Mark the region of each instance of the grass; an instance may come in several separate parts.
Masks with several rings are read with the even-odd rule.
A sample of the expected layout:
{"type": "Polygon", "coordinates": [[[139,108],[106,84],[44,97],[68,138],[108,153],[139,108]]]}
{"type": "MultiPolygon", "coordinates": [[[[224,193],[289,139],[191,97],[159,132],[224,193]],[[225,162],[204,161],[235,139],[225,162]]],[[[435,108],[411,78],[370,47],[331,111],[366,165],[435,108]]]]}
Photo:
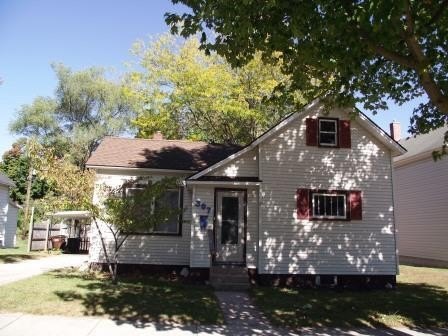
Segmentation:
{"type": "Polygon", "coordinates": [[[83,316],[98,316],[107,317],[119,322],[133,322],[138,323],[151,322],[189,324],[221,324],[223,319],[212,289],[205,286],[183,284],[167,280],[160,280],[148,277],[120,278],[119,285],[114,285],[102,275],[93,273],[83,273],[67,269],[54,271],[0,287],[0,312],[19,312],[33,314],[83,316]]]}
{"type": "Polygon", "coordinates": [[[401,266],[400,270],[401,274],[398,278],[398,287],[394,290],[381,290],[359,291],[320,289],[295,289],[264,287],[255,288],[251,293],[256,303],[275,325],[285,325],[293,328],[322,326],[327,327],[395,327],[400,326],[411,327],[448,327],[448,269],[439,269],[419,267],[401,266]]]}
{"type": "Polygon", "coordinates": [[[38,259],[43,257],[48,256],[48,253],[40,251],[36,251],[28,252],[27,249],[27,240],[17,239],[17,246],[13,248],[0,248],[0,264],[5,263],[15,263],[26,260],[34,259],[38,259]]]}

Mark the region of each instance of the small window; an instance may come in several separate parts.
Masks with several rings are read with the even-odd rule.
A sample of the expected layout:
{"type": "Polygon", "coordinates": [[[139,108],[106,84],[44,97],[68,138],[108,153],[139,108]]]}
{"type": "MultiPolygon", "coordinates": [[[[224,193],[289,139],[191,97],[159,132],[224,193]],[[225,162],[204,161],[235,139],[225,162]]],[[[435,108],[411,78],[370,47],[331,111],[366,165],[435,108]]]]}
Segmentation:
{"type": "Polygon", "coordinates": [[[338,146],[337,140],[338,136],[337,132],[338,130],[338,120],[332,119],[319,119],[319,145],[324,146],[331,146],[335,147],[338,146]]]}
{"type": "Polygon", "coordinates": [[[346,194],[321,193],[317,193],[312,193],[312,210],[313,218],[330,219],[347,219],[346,210],[346,194]]]}
{"type": "MultiPolygon", "coordinates": [[[[147,206],[150,207],[152,212],[158,207],[169,207],[175,209],[182,209],[182,200],[183,194],[180,188],[178,189],[174,189],[166,190],[164,194],[158,199],[153,201],[147,206]]],[[[162,234],[179,234],[180,230],[181,214],[173,214],[162,222],[157,224],[152,230],[143,232],[135,232],[138,233],[144,233],[149,234],[153,233],[162,234]]],[[[136,186],[125,188],[125,195],[129,197],[133,196],[142,191],[146,186],[140,185],[136,186]]]]}

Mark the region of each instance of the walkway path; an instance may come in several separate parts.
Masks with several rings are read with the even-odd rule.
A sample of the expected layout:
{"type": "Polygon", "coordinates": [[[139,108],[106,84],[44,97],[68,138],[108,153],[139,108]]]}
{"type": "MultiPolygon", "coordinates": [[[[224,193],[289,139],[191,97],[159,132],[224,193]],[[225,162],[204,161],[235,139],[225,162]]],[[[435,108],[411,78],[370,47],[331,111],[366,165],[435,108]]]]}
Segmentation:
{"type": "Polygon", "coordinates": [[[9,283],[33,276],[55,269],[67,267],[78,267],[87,262],[89,255],[63,254],[59,255],[46,257],[40,259],[28,260],[16,263],[6,264],[0,264],[0,286],[9,283]]]}
{"type": "Polygon", "coordinates": [[[271,325],[267,319],[252,303],[247,293],[245,292],[227,292],[215,292],[219,302],[220,307],[223,312],[227,330],[230,335],[263,335],[270,336],[293,335],[298,335],[285,329],[275,328],[271,325]]]}

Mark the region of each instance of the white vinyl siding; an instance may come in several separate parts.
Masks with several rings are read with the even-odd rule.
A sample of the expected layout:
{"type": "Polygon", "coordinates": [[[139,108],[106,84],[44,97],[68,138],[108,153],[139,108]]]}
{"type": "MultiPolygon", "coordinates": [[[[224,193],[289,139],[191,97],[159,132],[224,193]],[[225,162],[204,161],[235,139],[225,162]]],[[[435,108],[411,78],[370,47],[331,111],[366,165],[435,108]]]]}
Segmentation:
{"type": "Polygon", "coordinates": [[[435,162],[428,153],[427,158],[419,161],[396,167],[394,171],[394,188],[398,236],[398,248],[400,256],[407,256],[417,258],[440,260],[448,263],[448,210],[446,196],[448,188],[448,156],[435,162]]]}
{"type": "Polygon", "coordinates": [[[224,165],[209,173],[208,176],[215,176],[238,177],[258,177],[258,150],[254,149],[246,153],[224,165]]]}
{"type": "Polygon", "coordinates": [[[5,237],[6,227],[8,222],[7,218],[8,208],[8,188],[4,186],[0,186],[0,247],[4,247],[5,245],[5,237]]]}
{"type": "MultiPolygon", "coordinates": [[[[181,265],[189,265],[191,207],[191,192],[184,190],[184,209],[182,215],[182,235],[178,236],[156,235],[133,235],[129,237],[122,247],[119,253],[119,263],[138,264],[181,265]]],[[[135,179],[136,175],[121,175],[121,171],[107,170],[99,170],[96,175],[96,179],[94,197],[94,202],[99,203],[101,198],[99,189],[102,184],[112,187],[116,187],[121,186],[126,180],[135,179]]],[[[101,243],[94,224],[92,224],[91,241],[91,245],[89,253],[90,262],[103,262],[104,260],[101,249],[101,243]]],[[[113,240],[111,235],[103,224],[102,231],[106,239],[106,244],[112,248],[113,240]]],[[[159,179],[167,175],[152,175],[151,178],[155,179],[159,179]]],[[[148,176],[148,173],[141,172],[139,176],[148,176]]],[[[169,176],[176,176],[172,174],[169,176]]]]}
{"type": "MultiPolygon", "coordinates": [[[[261,239],[259,273],[289,274],[396,274],[395,240],[391,170],[391,156],[389,151],[355,121],[351,121],[352,149],[310,147],[305,144],[306,118],[322,115],[323,111],[314,110],[310,114],[301,116],[269,139],[260,145],[260,174],[262,199],[260,205],[261,239]],[[363,220],[342,221],[322,220],[317,221],[296,219],[296,192],[298,188],[337,190],[361,190],[363,194],[363,220]]],[[[331,111],[329,117],[347,119],[347,115],[341,111],[331,111]]]]}
{"type": "Polygon", "coordinates": [[[14,247],[16,244],[16,236],[18,213],[18,209],[14,205],[10,204],[9,197],[9,188],[5,186],[0,186],[0,247],[14,247]]]}

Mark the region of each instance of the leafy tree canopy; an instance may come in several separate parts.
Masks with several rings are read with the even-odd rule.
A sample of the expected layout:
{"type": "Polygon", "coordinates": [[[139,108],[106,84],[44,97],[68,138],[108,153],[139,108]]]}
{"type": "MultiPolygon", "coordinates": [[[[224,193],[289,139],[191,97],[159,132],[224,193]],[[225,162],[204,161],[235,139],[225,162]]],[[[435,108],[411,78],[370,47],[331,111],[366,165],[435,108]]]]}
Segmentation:
{"type": "Polygon", "coordinates": [[[58,81],[54,97],[37,97],[32,104],[22,106],[10,126],[11,131],[17,134],[36,137],[42,144],[56,149],[59,156],[69,153],[72,162],[73,162],[82,168],[99,139],[106,135],[116,135],[128,129],[133,111],[132,99],[124,86],[107,79],[104,69],[92,68],[76,72],[61,64],[52,64],[58,81]]]}
{"type": "MultiPolygon", "coordinates": [[[[15,182],[15,187],[10,189],[10,195],[11,199],[22,204],[24,203],[26,197],[27,183],[27,179],[31,162],[31,158],[26,155],[25,150],[25,140],[20,140],[13,144],[11,149],[5,152],[0,163],[0,170],[2,171],[15,182]]],[[[37,176],[32,180],[31,189],[31,193],[30,195],[32,199],[39,199],[43,197],[48,193],[50,186],[43,178],[37,176]]]]}
{"type": "Polygon", "coordinates": [[[207,55],[199,49],[199,42],[195,37],[181,42],[168,35],[164,35],[146,45],[143,41],[134,44],[133,51],[137,58],[138,67],[127,76],[128,83],[135,95],[144,105],[134,124],[137,128],[139,137],[149,137],[157,131],[162,131],[167,138],[186,138],[211,142],[245,144],[251,141],[286,115],[292,112],[295,106],[304,102],[296,92],[289,91],[290,81],[289,76],[282,74],[279,64],[264,64],[258,54],[242,68],[234,68],[220,56],[215,53],[207,55]],[[284,92],[289,93],[281,96],[275,89],[282,86],[284,92]]]}
{"type": "Polygon", "coordinates": [[[201,32],[201,48],[208,52],[216,51],[234,65],[239,66],[248,62],[261,52],[263,59],[276,63],[280,58],[284,73],[291,74],[294,88],[301,91],[308,100],[321,94],[327,96],[327,104],[350,105],[360,103],[367,109],[375,111],[387,108],[386,103],[387,98],[400,104],[426,93],[428,100],[415,109],[411,121],[411,132],[426,132],[447,122],[448,118],[448,82],[447,78],[448,62],[448,2],[444,0],[430,1],[409,0],[393,1],[340,1],[281,0],[273,1],[251,0],[240,1],[200,0],[171,0],[189,6],[191,11],[182,15],[166,13],[166,21],[170,24],[173,33],[180,33],[184,38],[201,32]]]}

